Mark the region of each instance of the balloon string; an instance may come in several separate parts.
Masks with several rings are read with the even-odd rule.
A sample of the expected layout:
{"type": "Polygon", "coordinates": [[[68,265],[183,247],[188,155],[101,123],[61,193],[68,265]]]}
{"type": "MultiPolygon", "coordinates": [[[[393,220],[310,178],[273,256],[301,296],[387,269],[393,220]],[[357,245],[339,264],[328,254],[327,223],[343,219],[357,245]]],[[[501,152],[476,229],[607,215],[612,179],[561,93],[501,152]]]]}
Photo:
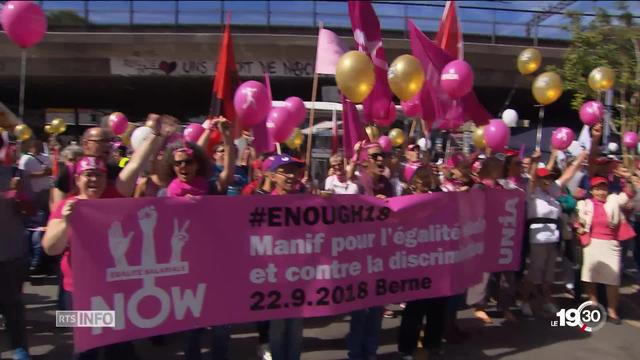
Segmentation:
{"type": "Polygon", "coordinates": [[[22,49],[21,58],[20,81],[19,105],[19,116],[21,120],[24,119],[24,106],[26,79],[26,72],[27,56],[26,58],[27,53],[27,49],[22,49]]]}
{"type": "Polygon", "coordinates": [[[539,119],[536,137],[536,150],[539,151],[540,149],[542,133],[542,128],[544,116],[544,106],[540,106],[539,111],[539,119]]]}
{"type": "Polygon", "coordinates": [[[506,110],[510,103],[514,95],[517,88],[518,81],[520,77],[516,77],[516,78],[510,91],[498,115],[500,117],[501,117],[503,112],[506,110]]]}

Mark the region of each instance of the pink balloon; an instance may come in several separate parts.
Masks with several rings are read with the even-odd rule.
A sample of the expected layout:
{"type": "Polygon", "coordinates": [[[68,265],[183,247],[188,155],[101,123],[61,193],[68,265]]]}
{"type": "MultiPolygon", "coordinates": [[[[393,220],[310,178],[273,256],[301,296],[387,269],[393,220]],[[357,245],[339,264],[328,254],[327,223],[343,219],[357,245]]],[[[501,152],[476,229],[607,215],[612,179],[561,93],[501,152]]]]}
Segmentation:
{"type": "Polygon", "coordinates": [[[290,97],[285,100],[285,104],[283,105],[287,108],[291,115],[289,118],[294,124],[294,128],[298,126],[303,122],[306,117],[306,111],[304,103],[299,97],[290,97]]]}
{"type": "Polygon", "coordinates": [[[259,82],[251,80],[244,83],[238,87],[234,96],[234,107],[239,121],[240,121],[244,128],[250,128],[265,120],[271,108],[271,104],[267,90],[263,84],[259,82]]]}
{"type": "Polygon", "coordinates": [[[288,139],[295,127],[289,118],[291,113],[284,107],[275,107],[269,112],[267,120],[267,127],[272,139],[277,142],[281,143],[286,141],[288,139]]]}
{"type": "Polygon", "coordinates": [[[491,150],[498,151],[504,150],[509,141],[510,137],[510,131],[506,124],[500,119],[492,119],[489,123],[484,130],[484,139],[486,144],[491,150]]]}
{"type": "Polygon", "coordinates": [[[602,103],[598,101],[589,101],[584,103],[581,107],[579,112],[579,116],[581,120],[584,124],[588,126],[592,126],[598,123],[602,118],[604,114],[604,107],[602,103]]]}
{"type": "Polygon", "coordinates": [[[127,131],[128,127],[128,122],[127,118],[123,113],[119,112],[114,112],[109,116],[108,121],[109,119],[109,124],[114,134],[119,136],[123,134],[127,131]]]}
{"type": "Polygon", "coordinates": [[[39,5],[31,1],[10,1],[5,3],[0,14],[0,21],[4,30],[9,38],[20,47],[25,49],[37,44],[42,40],[47,30],[47,22],[46,17],[39,5]]]}
{"type": "Polygon", "coordinates": [[[451,97],[455,99],[463,97],[472,90],[474,78],[473,72],[471,66],[466,62],[462,60],[455,60],[450,62],[443,68],[440,80],[440,84],[444,91],[451,97]]]}
{"type": "Polygon", "coordinates": [[[560,127],[553,131],[551,140],[551,144],[554,149],[561,150],[566,150],[571,144],[575,140],[575,136],[574,132],[570,129],[566,127],[560,127]]]}
{"type": "Polygon", "coordinates": [[[401,101],[401,105],[404,113],[407,117],[413,117],[421,115],[422,111],[422,108],[420,102],[420,95],[418,94],[413,98],[407,101],[401,101]]]}
{"type": "Polygon", "coordinates": [[[374,116],[374,123],[377,125],[384,127],[388,127],[392,125],[395,121],[396,119],[397,113],[394,102],[390,102],[386,118],[375,118],[374,116]]]}
{"type": "Polygon", "coordinates": [[[390,152],[392,148],[392,144],[390,139],[388,136],[384,135],[383,135],[379,137],[377,141],[382,148],[384,152],[390,152]]]}
{"type": "Polygon", "coordinates": [[[635,149],[639,141],[637,133],[630,131],[628,131],[623,134],[623,144],[628,148],[635,149]]]}
{"type": "Polygon", "coordinates": [[[189,123],[191,124],[187,125],[183,133],[183,137],[185,141],[192,142],[197,142],[205,131],[204,127],[200,124],[196,123],[189,123]]]}

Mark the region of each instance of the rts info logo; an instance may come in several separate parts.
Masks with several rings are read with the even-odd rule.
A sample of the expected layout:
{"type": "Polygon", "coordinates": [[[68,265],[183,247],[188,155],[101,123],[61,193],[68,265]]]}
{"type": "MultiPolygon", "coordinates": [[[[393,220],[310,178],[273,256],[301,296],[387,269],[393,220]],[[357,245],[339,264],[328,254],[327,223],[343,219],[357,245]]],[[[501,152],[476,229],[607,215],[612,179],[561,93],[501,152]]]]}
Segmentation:
{"type": "Polygon", "coordinates": [[[607,319],[607,314],[605,308],[601,305],[590,301],[586,301],[580,305],[577,309],[562,309],[555,314],[560,319],[551,321],[551,327],[578,327],[581,332],[595,332],[603,327],[607,319]]]}

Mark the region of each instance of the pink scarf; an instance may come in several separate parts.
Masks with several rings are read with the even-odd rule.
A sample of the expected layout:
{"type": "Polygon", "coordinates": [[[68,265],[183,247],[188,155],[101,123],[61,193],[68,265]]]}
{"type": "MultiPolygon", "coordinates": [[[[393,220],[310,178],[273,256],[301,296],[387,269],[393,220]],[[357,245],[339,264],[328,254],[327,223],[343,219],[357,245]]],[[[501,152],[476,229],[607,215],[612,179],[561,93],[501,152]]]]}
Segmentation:
{"type": "Polygon", "coordinates": [[[176,178],[172,180],[168,187],[167,192],[167,197],[183,197],[188,195],[197,196],[206,195],[208,192],[208,182],[205,178],[201,177],[196,177],[189,183],[184,182],[176,178]]]}

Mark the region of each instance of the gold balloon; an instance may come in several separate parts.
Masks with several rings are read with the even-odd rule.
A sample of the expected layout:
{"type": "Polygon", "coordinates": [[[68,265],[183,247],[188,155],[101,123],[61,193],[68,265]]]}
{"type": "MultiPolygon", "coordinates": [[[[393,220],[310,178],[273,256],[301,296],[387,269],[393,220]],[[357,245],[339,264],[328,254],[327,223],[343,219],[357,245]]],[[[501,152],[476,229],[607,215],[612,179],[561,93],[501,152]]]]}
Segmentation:
{"type": "Polygon", "coordinates": [[[413,56],[405,54],[395,59],[389,68],[387,76],[389,84],[391,90],[400,100],[407,101],[414,97],[422,88],[425,78],[423,67],[419,60],[413,56]]]}
{"type": "Polygon", "coordinates": [[[25,141],[32,137],[32,131],[27,125],[23,124],[18,124],[14,129],[14,135],[19,139],[17,140],[25,141]]]}
{"type": "Polygon", "coordinates": [[[57,118],[52,120],[50,127],[51,127],[52,133],[57,134],[61,134],[65,132],[66,130],[66,124],[64,120],[60,118],[57,118]]]}
{"type": "Polygon", "coordinates": [[[391,140],[391,144],[395,147],[399,147],[400,146],[404,143],[405,139],[405,137],[404,133],[401,129],[397,128],[392,128],[394,129],[391,129],[388,135],[389,139],[391,140]]]}
{"type": "Polygon", "coordinates": [[[50,124],[48,124],[44,126],[44,129],[45,133],[49,134],[53,134],[52,129],[50,124]]]}
{"type": "Polygon", "coordinates": [[[357,51],[349,51],[340,57],[336,69],[336,75],[335,75],[337,86],[344,95],[354,103],[360,103],[365,100],[373,89],[375,82],[374,66],[368,56],[361,52],[357,51]]]}
{"type": "Polygon", "coordinates": [[[486,145],[484,138],[484,126],[475,129],[472,135],[472,141],[476,149],[483,149],[487,146],[486,145]]]}
{"type": "Polygon", "coordinates": [[[532,92],[535,99],[540,105],[547,105],[556,101],[561,95],[563,91],[563,85],[560,76],[554,72],[546,72],[537,76],[532,85],[532,92]]]}
{"type": "Polygon", "coordinates": [[[519,55],[517,59],[517,66],[518,70],[521,74],[526,75],[531,74],[538,70],[541,65],[542,59],[541,53],[537,49],[529,48],[522,51],[519,55]]]}
{"type": "Polygon", "coordinates": [[[377,141],[380,136],[380,132],[378,127],[369,125],[365,129],[365,130],[371,142],[377,141]]]}
{"type": "Polygon", "coordinates": [[[588,79],[588,83],[591,88],[596,91],[605,91],[610,89],[614,85],[615,81],[615,72],[611,69],[607,67],[597,67],[590,72],[588,79]]]}
{"type": "Polygon", "coordinates": [[[304,140],[304,136],[299,128],[295,128],[290,137],[286,140],[285,144],[291,149],[298,149],[302,144],[304,140]]]}

